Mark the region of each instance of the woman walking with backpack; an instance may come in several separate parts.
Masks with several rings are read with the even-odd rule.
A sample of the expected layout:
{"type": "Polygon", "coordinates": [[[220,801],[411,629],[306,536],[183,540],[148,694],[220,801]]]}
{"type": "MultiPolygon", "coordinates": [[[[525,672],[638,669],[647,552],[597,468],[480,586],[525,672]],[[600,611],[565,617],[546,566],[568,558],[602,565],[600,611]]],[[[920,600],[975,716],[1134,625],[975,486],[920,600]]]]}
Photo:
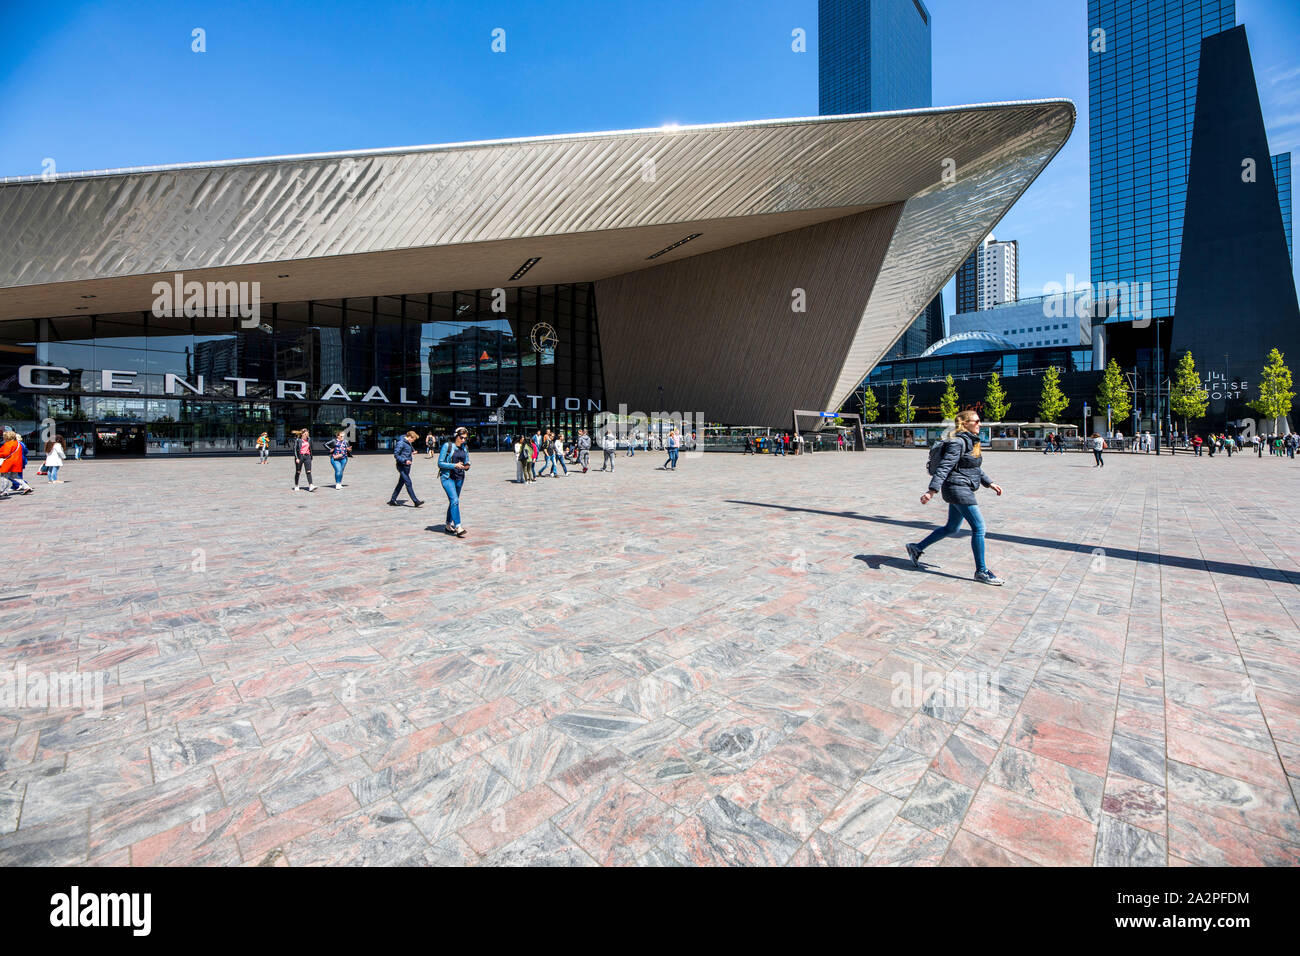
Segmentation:
{"type": "Polygon", "coordinates": [[[927,548],[941,539],[957,532],[963,520],[971,527],[971,544],[975,565],[974,580],[999,587],[1005,582],[989,569],[985,561],[985,525],[975,497],[976,489],[989,486],[1000,497],[1004,489],[991,481],[983,471],[978,412],[967,410],[958,413],[955,424],[940,442],[931,449],[927,470],[932,474],[928,489],[920,498],[922,505],[927,504],[938,492],[949,506],[948,523],[934,531],[918,544],[906,544],[906,550],[915,568],[921,568],[920,558],[927,548]]]}
{"type": "Polygon", "coordinates": [[[438,462],[440,481],[449,501],[445,528],[448,533],[463,537],[467,532],[460,523],[459,501],[466,473],[470,466],[467,448],[468,428],[460,427],[455,430],[452,440],[443,445],[438,462]]]}

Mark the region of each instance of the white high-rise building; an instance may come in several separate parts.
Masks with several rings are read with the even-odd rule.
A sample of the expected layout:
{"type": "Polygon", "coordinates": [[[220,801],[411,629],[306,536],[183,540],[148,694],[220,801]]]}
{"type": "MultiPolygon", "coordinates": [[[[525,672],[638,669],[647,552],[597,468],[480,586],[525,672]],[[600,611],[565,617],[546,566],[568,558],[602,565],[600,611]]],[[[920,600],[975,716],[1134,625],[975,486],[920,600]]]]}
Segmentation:
{"type": "Polygon", "coordinates": [[[999,241],[990,233],[976,250],[965,261],[957,273],[957,313],[963,313],[981,310],[1018,300],[1018,244],[1015,240],[999,241]]]}

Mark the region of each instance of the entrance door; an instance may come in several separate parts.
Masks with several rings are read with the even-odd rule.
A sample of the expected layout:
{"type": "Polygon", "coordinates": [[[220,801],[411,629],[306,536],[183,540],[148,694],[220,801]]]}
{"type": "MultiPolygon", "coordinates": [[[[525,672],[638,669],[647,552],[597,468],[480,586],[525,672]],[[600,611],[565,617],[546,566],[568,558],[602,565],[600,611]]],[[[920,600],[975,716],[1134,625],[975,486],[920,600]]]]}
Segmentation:
{"type": "Polygon", "coordinates": [[[95,455],[142,456],[146,454],[146,438],[144,425],[97,424],[96,425],[94,435],[95,455]]]}

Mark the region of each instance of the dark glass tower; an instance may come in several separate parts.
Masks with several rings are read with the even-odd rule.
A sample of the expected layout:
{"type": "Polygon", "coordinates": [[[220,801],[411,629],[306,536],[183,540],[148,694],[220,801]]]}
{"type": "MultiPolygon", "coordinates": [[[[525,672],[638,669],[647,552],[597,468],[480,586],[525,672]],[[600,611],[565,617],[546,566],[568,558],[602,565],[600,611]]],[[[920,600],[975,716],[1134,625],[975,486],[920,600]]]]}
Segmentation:
{"type": "Polygon", "coordinates": [[[1263,161],[1268,155],[1267,140],[1244,26],[1206,38],[1202,43],[1194,127],[1181,249],[1180,275],[1172,340],[1173,355],[1191,351],[1209,392],[1209,425],[1257,417],[1245,404],[1257,395],[1258,376],[1270,350],[1277,347],[1292,366],[1300,356],[1300,316],[1272,163],[1263,161]]]}
{"type": "MultiPolygon", "coordinates": [[[[819,114],[826,115],[923,108],[931,105],[931,30],[929,10],[918,0],[819,0],[818,42],[819,46],[819,114]]],[[[916,354],[945,335],[941,294],[928,305],[884,358],[916,354]]]]}
{"type": "Polygon", "coordinates": [[[1089,111],[1091,198],[1091,281],[1104,282],[1152,283],[1152,316],[1172,316],[1175,301],[1201,39],[1235,26],[1235,0],[1088,0],[1088,23],[1092,44],[1089,56],[1089,111]]]}
{"type": "Polygon", "coordinates": [[[820,0],[818,32],[819,54],[819,111],[821,115],[884,111],[931,106],[931,36],[929,12],[919,0],[820,0]]]}

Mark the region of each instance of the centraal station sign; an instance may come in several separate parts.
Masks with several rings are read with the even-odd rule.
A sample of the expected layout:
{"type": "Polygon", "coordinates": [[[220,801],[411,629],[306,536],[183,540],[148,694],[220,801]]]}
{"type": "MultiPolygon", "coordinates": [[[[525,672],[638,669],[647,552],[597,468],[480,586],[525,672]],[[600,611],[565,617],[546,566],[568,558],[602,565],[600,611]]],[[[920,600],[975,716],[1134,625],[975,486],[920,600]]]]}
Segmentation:
{"type": "MultiPolygon", "coordinates": [[[[511,408],[576,412],[583,411],[584,398],[450,390],[443,405],[503,409],[511,408]]],[[[308,383],[294,380],[276,380],[274,399],[284,401],[305,400],[371,403],[382,405],[417,405],[422,403],[407,398],[407,388],[399,388],[396,401],[377,385],[371,387],[358,399],[337,382],[330,385],[317,397],[307,395],[308,383]]],[[[248,385],[260,382],[255,378],[224,376],[218,391],[210,391],[203,375],[196,376],[193,383],[171,372],[164,375],[163,398],[209,397],[225,399],[268,400],[261,397],[248,395],[248,385]]],[[[18,369],[19,388],[42,391],[72,391],[71,372],[66,366],[24,365],[18,369]],[[38,374],[44,381],[37,381],[38,374]]],[[[144,394],[135,383],[136,372],[104,369],[99,371],[98,393],[114,395],[144,394]]],[[[601,401],[588,398],[585,402],[585,411],[601,411],[601,401]]]]}

